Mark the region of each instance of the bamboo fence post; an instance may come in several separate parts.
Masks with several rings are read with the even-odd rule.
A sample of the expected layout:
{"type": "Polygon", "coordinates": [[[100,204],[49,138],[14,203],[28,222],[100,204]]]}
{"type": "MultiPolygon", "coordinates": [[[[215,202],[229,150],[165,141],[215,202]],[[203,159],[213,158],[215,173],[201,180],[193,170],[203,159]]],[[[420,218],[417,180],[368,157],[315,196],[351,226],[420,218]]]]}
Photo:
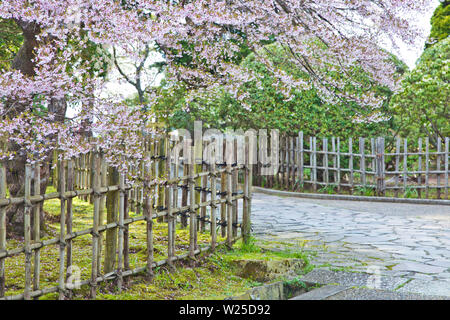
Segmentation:
{"type": "Polygon", "coordinates": [[[217,223],[216,216],[217,204],[216,206],[217,185],[216,176],[217,178],[216,169],[216,149],[214,146],[211,151],[210,170],[210,175],[211,197],[210,215],[211,223],[211,249],[213,253],[216,249],[217,241],[217,223]]]}
{"type": "Polygon", "coordinates": [[[250,145],[250,139],[247,135],[245,142],[245,152],[246,158],[245,158],[244,181],[244,197],[243,208],[242,233],[244,243],[248,244],[250,240],[251,224],[251,188],[252,170],[252,166],[251,159],[253,159],[252,151],[250,145]]]}
{"type": "MultiPolygon", "coordinates": [[[[119,180],[119,189],[120,193],[119,198],[119,211],[118,228],[119,226],[118,235],[118,258],[117,271],[118,279],[117,283],[119,294],[122,290],[123,278],[122,271],[123,273],[123,263],[124,241],[124,215],[126,204],[126,196],[127,192],[125,189],[125,174],[121,172],[119,180]]],[[[147,222],[148,225],[148,219],[147,222]]]]}
{"type": "MultiPolygon", "coordinates": [[[[117,235],[118,231],[117,228],[106,229],[105,257],[104,258],[104,274],[111,272],[115,269],[116,258],[117,242],[117,235]]],[[[118,191],[109,191],[106,196],[107,220],[107,224],[116,223],[118,219],[117,219],[119,208],[118,208],[120,196],[118,191]]],[[[120,176],[118,170],[114,167],[108,167],[108,186],[115,186],[119,184],[120,176]]],[[[100,251],[100,242],[102,238],[99,236],[99,253],[100,251]]]]}
{"type": "Polygon", "coordinates": [[[285,150],[286,148],[285,157],[285,161],[284,159],[285,165],[285,189],[288,190],[289,190],[290,184],[289,177],[290,179],[291,169],[291,165],[290,152],[291,154],[290,145],[290,137],[286,136],[285,141],[285,150]]]}
{"type": "MultiPolygon", "coordinates": [[[[225,202],[222,202],[221,205],[220,209],[221,219],[221,236],[224,237],[226,236],[226,227],[224,224],[226,220],[227,214],[227,207],[225,202]]],[[[227,176],[225,172],[221,172],[221,200],[222,200],[226,199],[226,196],[225,192],[227,184],[227,176]]],[[[225,164],[226,160],[226,141],[223,141],[222,148],[224,154],[222,158],[225,164]]]]}
{"type": "Polygon", "coordinates": [[[363,188],[366,187],[366,172],[365,153],[365,138],[360,137],[359,140],[360,161],[360,181],[361,185],[363,188]]]}
{"type": "MultiPolygon", "coordinates": [[[[183,138],[183,176],[186,176],[190,174],[189,171],[190,166],[188,164],[190,160],[189,155],[188,148],[190,148],[189,140],[185,138],[183,138]]],[[[188,203],[188,190],[189,186],[188,184],[188,180],[184,180],[182,191],[182,195],[181,204],[182,207],[186,207],[188,203]]],[[[188,225],[188,221],[187,216],[183,215],[180,220],[181,220],[181,228],[185,229],[188,225]]]]}
{"type": "MultiPolygon", "coordinates": [[[[418,172],[419,170],[418,179],[418,185],[421,186],[422,186],[422,138],[419,138],[418,141],[418,154],[419,152],[418,159],[418,172]]],[[[418,195],[420,199],[422,196],[422,188],[418,188],[418,195]]]]}
{"type": "MultiPolygon", "coordinates": [[[[203,155],[203,141],[200,135],[198,138],[194,133],[194,173],[197,174],[201,173],[202,169],[203,155]]],[[[196,231],[194,235],[195,239],[195,249],[199,248],[198,247],[198,241],[197,243],[198,231],[200,226],[198,216],[199,218],[201,209],[197,207],[195,214],[196,227],[196,231]]],[[[201,191],[195,190],[195,200],[198,205],[201,201],[201,191]]],[[[195,186],[197,190],[197,188],[201,188],[202,182],[202,177],[197,177],[195,186]]]]}
{"type": "Polygon", "coordinates": [[[228,136],[226,141],[227,145],[226,170],[227,178],[227,221],[226,225],[227,229],[227,239],[226,241],[228,248],[232,248],[233,236],[233,226],[232,207],[233,203],[232,202],[232,174],[233,144],[232,146],[233,140],[228,136]]]}
{"type": "Polygon", "coordinates": [[[395,165],[395,183],[394,196],[397,197],[398,197],[399,192],[398,188],[399,182],[399,177],[400,165],[399,167],[401,148],[401,140],[398,136],[396,139],[396,146],[395,165]]]}
{"type": "Polygon", "coordinates": [[[323,179],[322,179],[326,186],[328,186],[329,182],[329,177],[328,158],[328,140],[327,138],[323,138],[323,143],[322,147],[323,151],[323,156],[322,161],[324,169],[323,174],[323,179]]]}
{"type": "Polygon", "coordinates": [[[189,255],[190,259],[195,260],[195,249],[196,245],[195,241],[196,239],[195,235],[196,231],[196,212],[195,205],[196,207],[195,186],[195,174],[194,170],[195,162],[195,157],[194,153],[192,149],[194,147],[190,147],[189,154],[190,158],[189,159],[189,195],[190,199],[189,222],[189,255]]]}
{"type": "Polygon", "coordinates": [[[341,175],[340,158],[340,139],[341,138],[337,137],[337,173],[337,189],[339,193],[341,190],[341,175]]]}
{"type": "Polygon", "coordinates": [[[425,171],[426,169],[425,178],[425,197],[428,198],[429,198],[429,139],[430,138],[426,137],[425,142],[425,157],[426,155],[425,164],[425,171]]]}
{"type": "MultiPolygon", "coordinates": [[[[146,270],[147,280],[151,281],[153,279],[154,275],[153,269],[154,257],[153,234],[153,206],[152,189],[150,188],[146,193],[144,189],[145,197],[144,208],[144,212],[146,219],[146,242],[147,246],[146,251],[146,270]]],[[[150,176],[147,176],[146,180],[148,181],[150,180],[150,176]]]]}
{"type": "MultiPolygon", "coordinates": [[[[33,210],[33,239],[35,243],[40,242],[40,203],[35,203],[33,210]]],[[[40,274],[40,250],[39,248],[34,251],[34,265],[33,286],[33,291],[39,290],[40,274]]],[[[40,195],[40,164],[36,163],[34,167],[34,182],[33,195],[40,195]]]]}
{"type": "Polygon", "coordinates": [[[313,163],[312,167],[313,177],[313,187],[314,191],[317,191],[317,150],[316,137],[313,137],[312,142],[312,153],[313,163]]]}
{"type": "MultiPolygon", "coordinates": [[[[238,151],[237,137],[236,136],[233,140],[233,160],[236,165],[237,166],[233,169],[232,167],[232,177],[231,175],[232,183],[232,187],[231,192],[232,190],[232,195],[237,193],[238,179],[238,172],[237,167],[238,161],[237,157],[238,151]]],[[[237,222],[238,224],[238,203],[237,199],[236,199],[232,201],[232,216],[233,230],[232,234],[233,238],[236,238],[238,233],[237,222]]]]}
{"type": "MultiPolygon", "coordinates": [[[[207,189],[208,180],[208,176],[203,176],[201,179],[201,189],[202,187],[201,196],[201,201],[199,202],[203,203],[206,202],[207,198],[207,194],[205,191],[206,187],[207,189]]],[[[200,228],[201,232],[205,232],[206,224],[205,225],[206,211],[207,211],[206,206],[200,208],[200,216],[201,217],[200,222],[200,228]]],[[[206,172],[207,170],[206,164],[202,164],[202,171],[206,172]]]]}
{"type": "Polygon", "coordinates": [[[441,167],[441,147],[442,141],[440,137],[438,137],[437,140],[437,152],[436,163],[436,167],[437,175],[436,173],[437,179],[437,199],[440,199],[441,197],[441,175],[440,171],[441,167]]]}
{"type": "MultiPolygon", "coordinates": [[[[0,206],[0,252],[5,251],[7,242],[6,241],[6,206],[0,206]]],[[[3,162],[0,160],[0,199],[5,199],[6,197],[7,186],[6,181],[6,169],[3,162]]],[[[5,293],[5,259],[0,257],[0,298],[4,297],[5,293]]]]}
{"type": "Polygon", "coordinates": [[[444,162],[445,168],[445,178],[444,176],[445,182],[445,199],[449,200],[448,199],[449,195],[448,189],[449,185],[449,137],[446,137],[445,140],[445,164],[444,162]]]}
{"type": "Polygon", "coordinates": [[[289,137],[290,148],[291,150],[290,154],[291,160],[291,174],[289,178],[290,180],[290,188],[293,192],[294,191],[295,181],[295,152],[294,139],[293,137],[289,137]]]}
{"type": "Polygon", "coordinates": [[[370,139],[371,145],[371,154],[372,158],[371,163],[372,184],[375,185],[376,185],[376,159],[375,140],[376,139],[372,138],[370,139]]]}
{"type": "MultiPolygon", "coordinates": [[[[66,230],[68,235],[72,234],[73,220],[73,198],[69,197],[66,202],[67,203],[66,207],[66,230]]],[[[66,274],[66,282],[70,278],[72,271],[71,267],[73,263],[72,244],[72,240],[68,239],[66,242],[66,265],[67,269],[66,274]]],[[[67,178],[67,191],[75,191],[74,184],[74,160],[72,159],[67,162],[67,171],[68,169],[67,178]]],[[[72,298],[72,291],[68,289],[67,294],[68,298],[72,298]]]]}
{"type": "MultiPolygon", "coordinates": [[[[174,150],[173,159],[172,157],[174,164],[174,173],[173,173],[176,180],[178,181],[179,178],[179,163],[180,151],[178,145],[174,150]]],[[[174,215],[173,220],[173,226],[172,230],[174,242],[173,240],[173,251],[175,255],[176,245],[176,235],[177,221],[177,217],[178,216],[174,215]]],[[[173,192],[173,206],[176,210],[178,207],[178,183],[177,181],[177,185],[174,187],[173,192]]]]}
{"type": "Polygon", "coordinates": [[[24,300],[30,300],[31,298],[30,294],[31,290],[31,260],[32,256],[31,243],[31,223],[30,219],[32,207],[32,204],[30,199],[31,195],[31,183],[32,175],[31,166],[28,164],[26,164],[25,172],[24,201],[24,240],[25,262],[25,277],[24,300]]]}
{"type": "Polygon", "coordinates": [[[66,244],[65,239],[66,215],[66,199],[65,195],[66,189],[66,180],[65,167],[66,161],[62,160],[59,163],[59,172],[58,176],[59,180],[60,206],[60,224],[59,247],[59,289],[58,287],[59,295],[59,300],[63,300],[65,293],[65,278],[66,274],[65,265],[65,248],[66,244]]]}
{"type": "Polygon", "coordinates": [[[384,195],[385,191],[384,182],[385,177],[384,166],[384,139],[380,136],[377,140],[377,191],[379,195],[384,195]]]}
{"type": "Polygon", "coordinates": [[[93,300],[96,298],[97,284],[97,273],[98,269],[97,265],[98,259],[98,241],[100,236],[98,230],[99,226],[100,202],[101,195],[100,190],[100,182],[101,160],[100,155],[97,150],[93,155],[93,161],[91,162],[93,175],[93,193],[94,211],[93,220],[92,235],[93,239],[92,248],[92,259],[91,280],[90,284],[91,288],[90,292],[90,296],[93,300]]]}
{"type": "Polygon", "coordinates": [[[299,180],[300,188],[303,188],[304,180],[304,150],[303,133],[301,130],[299,133],[299,180]]]}
{"type": "Polygon", "coordinates": [[[407,138],[405,138],[404,141],[404,146],[403,169],[403,190],[404,194],[406,193],[407,189],[407,176],[408,168],[407,161],[408,153],[407,138]]]}
{"type": "Polygon", "coordinates": [[[350,193],[351,194],[353,194],[354,186],[354,180],[353,161],[353,142],[351,136],[349,139],[349,146],[348,144],[349,150],[349,171],[350,171],[349,175],[350,193]]]}
{"type": "MultiPolygon", "coordinates": [[[[174,239],[173,224],[174,218],[172,210],[172,199],[173,201],[172,184],[165,184],[165,199],[167,214],[168,239],[168,256],[167,263],[170,269],[174,270],[173,262],[174,254],[174,239]]],[[[165,165],[165,169],[166,175],[168,180],[172,178],[171,171],[171,161],[169,141],[170,140],[166,139],[164,152],[166,157],[165,165]]]]}
{"type": "MultiPolygon", "coordinates": [[[[101,173],[100,171],[101,179],[101,187],[105,187],[108,186],[108,178],[107,171],[108,169],[106,161],[103,156],[102,158],[101,165],[101,173]]],[[[99,226],[103,225],[105,220],[105,216],[106,202],[107,198],[106,194],[102,194],[100,201],[99,218],[99,226]]],[[[99,241],[99,245],[98,243],[99,249],[98,260],[97,265],[99,275],[101,272],[101,260],[102,252],[103,238],[103,234],[100,234],[99,241]]],[[[105,268],[105,273],[107,273],[106,270],[105,268]]],[[[105,262],[106,260],[106,255],[105,257],[105,262]]],[[[118,180],[117,183],[118,185],[118,180]]]]}
{"type": "Polygon", "coordinates": [[[333,163],[333,181],[336,186],[337,178],[337,164],[336,147],[336,138],[334,137],[332,137],[332,145],[333,163]]]}
{"type": "MultiPolygon", "coordinates": [[[[159,145],[158,152],[158,176],[159,180],[164,178],[165,170],[164,161],[162,157],[166,156],[164,155],[163,154],[165,149],[164,143],[165,141],[161,135],[158,141],[159,142],[158,147],[159,145]]],[[[162,184],[158,184],[157,211],[159,211],[164,205],[164,197],[165,193],[164,191],[164,187],[162,184]]],[[[157,220],[158,222],[162,222],[164,221],[164,217],[158,217],[157,220]]]]}

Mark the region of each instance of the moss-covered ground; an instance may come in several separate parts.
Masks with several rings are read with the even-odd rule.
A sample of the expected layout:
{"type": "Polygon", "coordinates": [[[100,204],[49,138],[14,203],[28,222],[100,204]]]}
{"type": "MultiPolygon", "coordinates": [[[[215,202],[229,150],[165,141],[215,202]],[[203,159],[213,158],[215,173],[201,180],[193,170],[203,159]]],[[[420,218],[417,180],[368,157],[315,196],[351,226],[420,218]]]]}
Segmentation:
{"type": "MultiPolygon", "coordinates": [[[[199,256],[194,263],[187,261],[180,261],[176,263],[174,271],[164,266],[155,269],[154,278],[150,281],[143,275],[128,276],[125,288],[120,294],[113,283],[101,283],[96,299],[220,299],[241,294],[260,283],[237,276],[237,270],[233,261],[244,259],[258,259],[265,260],[289,258],[300,258],[308,261],[306,254],[300,251],[285,250],[277,252],[262,250],[253,240],[247,245],[238,240],[231,250],[220,245],[214,253],[205,253],[199,256]]],[[[43,247],[40,251],[40,288],[57,286],[59,263],[59,245],[43,247]]],[[[130,224],[129,229],[130,267],[135,268],[145,266],[146,262],[146,226],[144,220],[130,224]]],[[[6,295],[13,295],[22,293],[24,289],[24,280],[25,260],[24,253],[16,256],[5,259],[6,277],[6,295]]],[[[92,250],[92,235],[84,235],[73,240],[73,264],[79,268],[82,281],[90,278],[91,272],[92,250]]],[[[74,197],[73,206],[73,231],[85,230],[92,227],[93,213],[93,205],[74,197]]],[[[59,221],[60,203],[58,199],[45,201],[44,208],[46,219],[46,227],[44,239],[50,239],[58,236],[60,226],[59,221]]],[[[167,259],[167,223],[154,221],[154,253],[155,261],[167,259]]],[[[176,234],[176,255],[188,252],[189,242],[189,231],[178,227],[176,234]]],[[[89,297],[89,287],[85,286],[75,291],[74,299],[85,299],[89,297]]],[[[210,243],[210,232],[198,233],[198,241],[200,248],[210,243]]],[[[23,247],[23,239],[8,240],[7,250],[23,247]]],[[[57,294],[47,294],[39,299],[57,299],[57,294]]],[[[130,212],[131,217],[136,216],[135,212],[130,212]]],[[[54,192],[54,188],[49,188],[48,192],[54,192]]],[[[102,249],[104,254],[104,235],[102,249]]],[[[225,240],[219,237],[219,241],[225,240]]]]}

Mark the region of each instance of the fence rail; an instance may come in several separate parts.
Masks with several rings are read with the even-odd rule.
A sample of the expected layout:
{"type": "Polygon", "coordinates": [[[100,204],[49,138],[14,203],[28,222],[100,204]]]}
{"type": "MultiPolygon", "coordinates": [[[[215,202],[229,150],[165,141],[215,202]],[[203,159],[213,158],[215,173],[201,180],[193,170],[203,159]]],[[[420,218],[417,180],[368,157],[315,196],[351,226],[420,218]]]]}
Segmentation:
{"type": "Polygon", "coordinates": [[[255,185],[271,188],[294,191],[321,191],[330,193],[347,194],[359,193],[364,195],[448,199],[449,181],[449,138],[442,139],[438,137],[436,150],[431,152],[429,138],[420,138],[413,143],[407,139],[398,138],[394,139],[394,148],[387,149],[384,137],[366,139],[360,137],[356,142],[351,138],[344,142],[338,137],[320,139],[316,137],[305,138],[301,131],[297,137],[280,137],[278,156],[279,162],[278,166],[273,166],[273,175],[263,176],[261,173],[265,166],[260,163],[255,171],[255,185]]]}
{"type": "MultiPolygon", "coordinates": [[[[220,234],[229,247],[239,236],[248,239],[250,232],[252,168],[249,162],[249,150],[248,141],[239,148],[227,149],[224,163],[205,163],[201,147],[183,149],[192,150],[183,155],[166,136],[146,141],[146,148],[153,161],[140,164],[130,170],[139,177],[141,184],[132,184],[114,168],[108,167],[101,152],[94,152],[66,161],[58,161],[57,169],[53,171],[53,180],[59,191],[41,195],[39,185],[41,164],[26,165],[24,196],[15,198],[7,197],[6,169],[4,164],[0,163],[0,300],[32,299],[50,293],[58,293],[59,299],[70,298],[74,292],[68,282],[72,275],[74,241],[84,236],[91,236],[90,276],[80,280],[77,285],[89,285],[91,299],[96,297],[99,283],[115,279],[119,291],[123,286],[125,277],[145,272],[151,278],[155,267],[166,265],[172,268],[175,261],[187,258],[193,259],[200,252],[216,249],[220,234]],[[7,228],[6,213],[8,206],[16,204],[24,206],[24,238],[18,247],[10,248],[6,238],[7,228]],[[40,229],[40,204],[55,199],[59,200],[59,236],[43,240],[40,229]],[[58,285],[43,286],[41,279],[43,270],[40,255],[43,249],[54,245],[58,258],[58,285]],[[145,262],[133,268],[129,262],[133,253],[130,249],[131,226],[140,222],[145,222],[145,262]],[[25,260],[23,278],[24,284],[21,292],[7,295],[8,283],[6,277],[8,271],[5,264],[7,260],[22,255],[25,260]],[[154,255],[154,219],[163,220],[167,225],[166,258],[156,262],[154,255]],[[93,203],[93,211],[88,216],[91,227],[85,228],[74,225],[74,206],[73,201],[75,197],[93,203]],[[189,241],[185,252],[176,253],[176,228],[187,228],[189,232],[189,241]],[[209,244],[199,244],[198,232],[209,234],[209,244]],[[239,152],[246,155],[244,164],[239,165],[236,160],[239,152]],[[103,269],[100,262],[103,256],[104,260],[103,269]],[[239,201],[243,205],[239,211],[239,201]]],[[[185,146],[191,146],[192,140],[185,140],[185,146]]]]}

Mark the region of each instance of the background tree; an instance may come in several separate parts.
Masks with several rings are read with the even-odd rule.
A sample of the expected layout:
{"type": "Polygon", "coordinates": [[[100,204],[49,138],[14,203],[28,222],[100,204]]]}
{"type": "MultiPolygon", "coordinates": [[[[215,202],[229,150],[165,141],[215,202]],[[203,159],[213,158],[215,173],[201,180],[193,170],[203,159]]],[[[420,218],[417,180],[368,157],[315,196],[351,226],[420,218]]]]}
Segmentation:
{"type": "Polygon", "coordinates": [[[426,43],[426,48],[430,47],[436,43],[448,37],[450,33],[450,1],[444,0],[437,8],[433,14],[431,21],[431,26],[432,26],[431,30],[430,35],[426,43]]]}
{"type": "Polygon", "coordinates": [[[428,136],[432,144],[436,145],[438,137],[444,138],[450,136],[450,112],[449,108],[450,94],[450,38],[448,37],[424,51],[415,69],[408,73],[403,80],[401,89],[394,97],[391,104],[391,108],[393,111],[401,128],[401,136],[414,138],[422,136],[428,136]]]}

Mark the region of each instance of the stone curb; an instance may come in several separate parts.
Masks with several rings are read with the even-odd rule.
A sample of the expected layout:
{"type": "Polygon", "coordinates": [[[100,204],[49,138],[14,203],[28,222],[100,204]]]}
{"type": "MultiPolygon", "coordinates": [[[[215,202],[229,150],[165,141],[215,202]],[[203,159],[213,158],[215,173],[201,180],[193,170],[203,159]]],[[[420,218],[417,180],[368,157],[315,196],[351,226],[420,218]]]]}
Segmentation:
{"type": "Polygon", "coordinates": [[[252,191],[271,195],[313,199],[334,200],[364,201],[371,202],[383,202],[398,203],[417,204],[440,205],[445,205],[450,206],[450,200],[426,199],[395,198],[387,197],[354,196],[350,195],[336,195],[322,194],[302,193],[276,190],[259,187],[252,187],[252,191]]]}
{"type": "Polygon", "coordinates": [[[308,292],[292,298],[288,300],[324,300],[327,298],[335,295],[350,288],[350,286],[331,285],[328,285],[312,290],[308,292]]]}

